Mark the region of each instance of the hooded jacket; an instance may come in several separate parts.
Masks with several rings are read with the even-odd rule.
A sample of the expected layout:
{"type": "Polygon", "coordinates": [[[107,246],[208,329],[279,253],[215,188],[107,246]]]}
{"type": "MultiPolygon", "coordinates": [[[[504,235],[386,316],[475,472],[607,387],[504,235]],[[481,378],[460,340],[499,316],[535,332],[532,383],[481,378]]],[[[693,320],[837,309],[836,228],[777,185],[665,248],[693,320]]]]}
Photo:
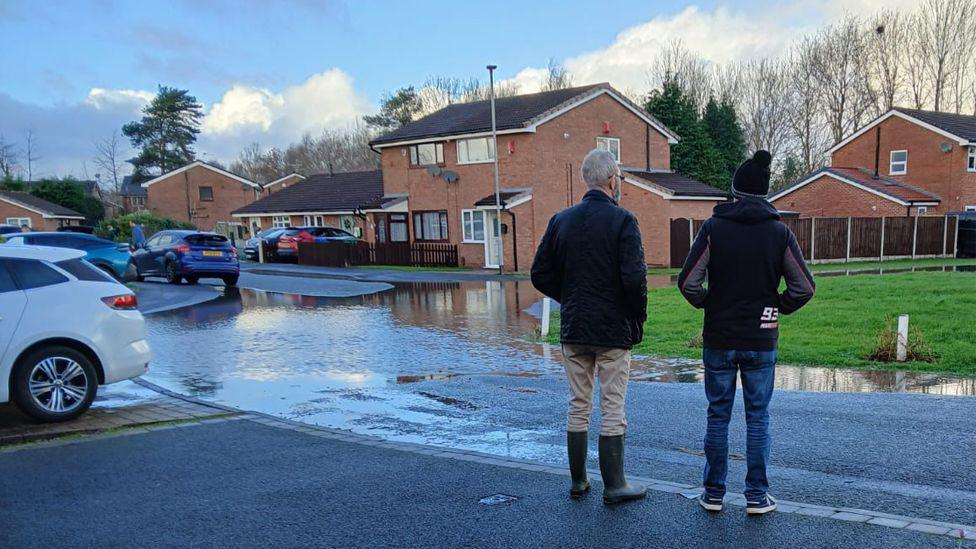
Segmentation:
{"type": "Polygon", "coordinates": [[[560,303],[561,343],[579,344],[628,349],[642,340],[647,311],[646,269],[640,231],[636,218],[600,190],[590,190],[583,198],[582,202],[558,213],[551,219],[536,254],[531,271],[532,283],[539,291],[560,303]]]}
{"type": "Polygon", "coordinates": [[[780,221],[780,216],[770,203],[760,198],[744,198],[735,202],[718,205],[699,231],[678,278],[679,290],[693,306],[705,309],[703,336],[704,347],[725,350],[769,351],[777,349],[779,314],[791,314],[808,302],[814,295],[815,283],[805,263],[794,233],[780,221]],[[781,278],[787,282],[783,293],[778,292],[781,278]]]}

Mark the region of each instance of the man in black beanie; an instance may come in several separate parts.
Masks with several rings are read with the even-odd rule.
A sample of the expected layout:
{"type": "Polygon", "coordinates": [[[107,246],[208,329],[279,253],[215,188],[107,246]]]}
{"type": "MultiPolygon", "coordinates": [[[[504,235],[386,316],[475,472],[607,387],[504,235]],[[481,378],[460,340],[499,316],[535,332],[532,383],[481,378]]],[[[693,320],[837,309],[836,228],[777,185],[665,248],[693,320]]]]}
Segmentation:
{"type": "Polygon", "coordinates": [[[706,462],[703,478],[704,492],[699,499],[700,505],[710,511],[721,511],[725,492],[728,450],[727,433],[735,395],[737,372],[741,379],[747,426],[747,468],[745,496],[748,514],[762,514],[775,510],[776,502],[768,493],[766,466],[770,449],[768,405],[773,391],[778,342],[778,317],[798,310],[814,296],[815,285],[792,231],[782,223],[776,209],[765,199],[769,190],[771,154],[760,150],[739,166],[733,178],[732,194],[736,201],[718,205],[699,232],[678,278],[679,290],[694,307],[704,308],[703,353],[705,391],[709,402],[704,447],[706,462]],[[777,293],[781,277],[787,282],[785,292],[777,293]]]}

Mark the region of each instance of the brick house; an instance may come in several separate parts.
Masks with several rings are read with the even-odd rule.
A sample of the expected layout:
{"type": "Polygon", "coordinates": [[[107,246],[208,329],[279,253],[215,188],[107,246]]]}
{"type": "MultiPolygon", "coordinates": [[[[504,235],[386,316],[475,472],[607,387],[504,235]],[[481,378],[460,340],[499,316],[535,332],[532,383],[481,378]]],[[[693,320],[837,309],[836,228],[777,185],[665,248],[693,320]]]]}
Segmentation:
{"type": "Polygon", "coordinates": [[[0,191],[0,223],[7,225],[21,226],[25,225],[36,231],[53,231],[62,226],[79,225],[86,219],[81,213],[23,192],[7,191],[0,191]]]}
{"type": "Polygon", "coordinates": [[[145,209],[157,215],[194,224],[199,230],[212,231],[238,238],[244,237],[244,227],[239,220],[231,215],[233,211],[253,202],[261,196],[262,186],[245,178],[201,161],[196,161],[140,184],[146,191],[145,209]]]}
{"type": "Polygon", "coordinates": [[[670,173],[670,148],[679,138],[657,120],[606,83],[589,86],[496,99],[498,158],[502,213],[500,223],[496,221],[490,107],[488,100],[451,105],[371,141],[370,146],[381,154],[382,180],[386,201],[403,200],[400,212],[378,211],[366,212],[377,241],[389,241],[406,233],[410,241],[458,244],[462,264],[473,267],[497,267],[501,259],[506,270],[529,270],[537,246],[553,214],[578,202],[587,190],[579,175],[581,159],[593,148],[602,147],[617,156],[625,175],[620,204],[636,214],[641,224],[648,265],[667,265],[670,257],[669,219],[675,217],[706,217],[715,203],[725,200],[726,192],[670,173]]]}
{"type": "MultiPolygon", "coordinates": [[[[378,170],[304,176],[260,199],[234,211],[232,215],[239,222],[250,228],[252,234],[261,229],[294,226],[328,226],[340,228],[370,241],[375,240],[375,233],[367,222],[367,214],[374,213],[399,214],[402,218],[406,217],[405,198],[397,200],[393,197],[384,197],[382,172],[378,170]]],[[[403,238],[407,235],[404,229],[403,238]]]]}
{"type": "Polygon", "coordinates": [[[858,130],[829,150],[832,168],[809,175],[794,185],[775,194],[771,199],[779,209],[799,211],[802,216],[895,216],[944,213],[965,210],[976,211],[976,116],[909,109],[896,107],[858,130]]]}
{"type": "Polygon", "coordinates": [[[126,214],[138,212],[146,210],[147,194],[147,189],[140,184],[134,181],[133,175],[124,176],[119,193],[120,202],[123,210],[126,214]]]}
{"type": "Polygon", "coordinates": [[[290,185],[295,184],[307,178],[299,173],[291,173],[275,180],[264,184],[263,188],[266,194],[270,194],[283,189],[290,185]]]}

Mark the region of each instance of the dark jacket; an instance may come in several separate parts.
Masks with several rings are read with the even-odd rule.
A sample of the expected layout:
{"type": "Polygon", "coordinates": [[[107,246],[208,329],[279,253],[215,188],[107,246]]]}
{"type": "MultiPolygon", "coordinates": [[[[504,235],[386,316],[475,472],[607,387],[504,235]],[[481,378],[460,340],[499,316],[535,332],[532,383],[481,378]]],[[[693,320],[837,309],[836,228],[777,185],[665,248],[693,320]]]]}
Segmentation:
{"type": "Polygon", "coordinates": [[[714,207],[713,217],[706,221],[699,232],[678,278],[679,290],[694,307],[705,309],[703,343],[708,349],[770,351],[777,348],[779,314],[789,314],[799,309],[813,297],[816,285],[806,266],[794,234],[780,220],[778,213],[765,199],[746,198],[714,207]],[[778,293],[781,277],[786,281],[785,292],[778,293]]]}
{"type": "Polygon", "coordinates": [[[643,340],[643,325],[647,315],[646,269],[639,225],[634,216],[601,191],[591,189],[583,198],[581,203],[556,214],[550,221],[534,260],[531,274],[533,284],[539,291],[560,303],[561,341],[568,344],[581,344],[628,349],[643,340]]]}

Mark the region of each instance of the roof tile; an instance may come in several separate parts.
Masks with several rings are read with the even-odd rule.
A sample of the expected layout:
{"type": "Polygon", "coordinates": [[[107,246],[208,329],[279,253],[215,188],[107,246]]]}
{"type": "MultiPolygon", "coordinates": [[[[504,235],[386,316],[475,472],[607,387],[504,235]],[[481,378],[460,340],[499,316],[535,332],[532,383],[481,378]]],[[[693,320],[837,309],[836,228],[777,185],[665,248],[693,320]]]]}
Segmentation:
{"type": "Polygon", "coordinates": [[[235,214],[257,214],[264,213],[353,211],[375,202],[383,196],[383,179],[381,170],[312,175],[301,181],[260,199],[233,212],[235,214]]]}

